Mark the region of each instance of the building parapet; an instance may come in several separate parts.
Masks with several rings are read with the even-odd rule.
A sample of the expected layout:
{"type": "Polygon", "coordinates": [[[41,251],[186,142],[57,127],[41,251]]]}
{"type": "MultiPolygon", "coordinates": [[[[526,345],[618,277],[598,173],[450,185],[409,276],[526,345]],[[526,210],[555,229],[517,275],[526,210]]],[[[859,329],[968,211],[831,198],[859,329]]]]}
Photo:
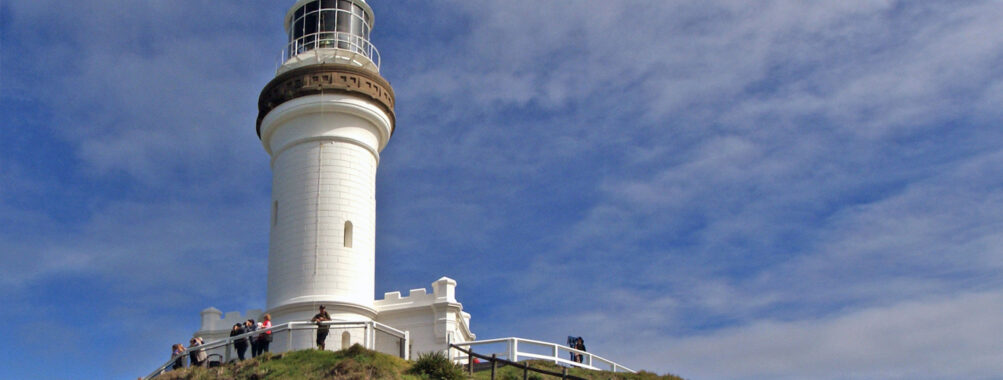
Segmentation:
{"type": "Polygon", "coordinates": [[[230,330],[233,325],[238,323],[242,323],[248,319],[254,319],[257,321],[263,314],[262,309],[251,309],[242,314],[240,311],[231,311],[224,314],[219,310],[213,307],[209,307],[201,312],[201,328],[196,335],[223,330],[230,330]]]}
{"type": "Polygon", "coordinates": [[[391,311],[399,309],[408,309],[417,307],[430,306],[439,303],[449,303],[458,304],[455,297],[456,281],[447,277],[443,277],[431,284],[432,293],[428,295],[427,288],[421,288],[411,289],[406,297],[398,291],[384,293],[384,299],[376,300],[373,305],[380,311],[391,311]]]}

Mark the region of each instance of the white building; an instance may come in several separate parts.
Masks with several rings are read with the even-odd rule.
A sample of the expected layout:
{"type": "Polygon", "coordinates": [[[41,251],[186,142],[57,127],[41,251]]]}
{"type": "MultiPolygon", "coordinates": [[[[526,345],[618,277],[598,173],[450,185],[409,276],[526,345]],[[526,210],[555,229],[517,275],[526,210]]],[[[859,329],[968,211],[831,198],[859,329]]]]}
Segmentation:
{"type": "MultiPolygon", "coordinates": [[[[334,351],[358,342],[397,355],[401,350],[399,336],[377,333],[380,324],[408,332],[410,357],[419,353],[446,349],[448,342],[468,342],[476,337],[470,330],[470,317],[455,298],[456,281],[444,277],[432,283],[431,294],[424,289],[412,289],[406,297],[395,291],[375,300],[375,180],[381,152],[386,146],[395,128],[393,88],[379,74],[379,54],[368,38],[374,21],[372,9],[362,0],[298,0],[286,14],[285,23],[288,39],[282,66],[260,94],[257,131],[266,152],[270,155],[273,175],[266,309],[225,313],[211,307],[203,311],[201,328],[194,335],[211,340],[228,336],[232,325],[250,318],[259,321],[264,313],[270,313],[274,324],[309,320],[323,304],[334,320],[347,323],[332,328],[325,347],[334,351]]],[[[271,352],[315,347],[312,331],[302,331],[299,335],[291,333],[271,345],[271,352]]]]}

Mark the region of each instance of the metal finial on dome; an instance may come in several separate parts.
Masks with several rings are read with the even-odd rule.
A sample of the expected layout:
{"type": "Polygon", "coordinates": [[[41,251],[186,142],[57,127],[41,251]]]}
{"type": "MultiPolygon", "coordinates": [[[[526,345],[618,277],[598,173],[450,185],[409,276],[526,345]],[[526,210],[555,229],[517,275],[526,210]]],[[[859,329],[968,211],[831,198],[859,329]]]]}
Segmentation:
{"type": "Polygon", "coordinates": [[[307,65],[325,63],[338,63],[356,66],[378,73],[380,62],[379,52],[369,39],[374,20],[373,11],[364,0],[298,0],[287,14],[285,20],[288,42],[282,54],[282,66],[278,69],[279,73],[307,65]]]}

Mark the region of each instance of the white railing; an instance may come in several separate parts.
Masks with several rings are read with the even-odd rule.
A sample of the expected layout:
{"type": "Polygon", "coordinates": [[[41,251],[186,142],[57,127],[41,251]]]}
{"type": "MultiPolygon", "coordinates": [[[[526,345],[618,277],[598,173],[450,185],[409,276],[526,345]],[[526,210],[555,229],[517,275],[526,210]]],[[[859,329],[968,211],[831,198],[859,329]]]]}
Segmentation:
{"type": "MultiPolygon", "coordinates": [[[[595,370],[608,370],[612,372],[626,372],[635,373],[634,370],[594,354],[554,343],[510,337],[468,342],[454,342],[453,345],[466,347],[476,353],[489,355],[494,354],[498,357],[502,357],[513,362],[529,359],[536,359],[552,361],[556,364],[560,364],[595,370]],[[581,363],[569,359],[571,353],[582,355],[583,359],[581,363]],[[504,344],[504,351],[491,351],[501,347],[504,344]],[[478,350],[474,347],[481,347],[488,351],[478,350]]],[[[469,359],[466,355],[451,349],[448,353],[448,357],[455,362],[462,363],[469,359]]]]}
{"type": "Polygon", "coordinates": [[[329,55],[331,59],[342,59],[351,61],[361,66],[373,65],[378,72],[380,65],[380,55],[378,50],[370,41],[363,37],[355,34],[344,32],[329,32],[325,31],[305,35],[289,42],[282,52],[280,64],[285,64],[305,53],[312,51],[318,60],[329,55]],[[329,51],[333,54],[324,54],[323,51],[329,51]]]}
{"type": "MultiPolygon", "coordinates": [[[[268,351],[283,352],[313,347],[299,347],[294,343],[299,343],[303,338],[311,339],[320,324],[315,322],[301,321],[294,321],[266,328],[206,343],[202,345],[193,347],[186,347],[186,349],[201,350],[208,352],[223,351],[223,354],[215,353],[209,356],[220,356],[221,364],[230,362],[238,357],[233,343],[242,339],[254,340],[257,336],[271,330],[273,339],[268,351]],[[294,342],[294,331],[311,331],[313,333],[301,336],[294,342]],[[284,336],[280,336],[282,332],[287,332],[284,336]]],[[[404,359],[409,360],[409,332],[396,329],[387,325],[373,321],[362,321],[358,322],[322,322],[321,325],[326,325],[332,330],[364,329],[363,343],[364,348],[377,351],[377,333],[383,333],[400,340],[399,350],[395,354],[404,359]]],[[[180,355],[173,356],[166,362],[142,379],[150,379],[169,371],[177,360],[187,361],[190,352],[186,351],[180,355]]]]}

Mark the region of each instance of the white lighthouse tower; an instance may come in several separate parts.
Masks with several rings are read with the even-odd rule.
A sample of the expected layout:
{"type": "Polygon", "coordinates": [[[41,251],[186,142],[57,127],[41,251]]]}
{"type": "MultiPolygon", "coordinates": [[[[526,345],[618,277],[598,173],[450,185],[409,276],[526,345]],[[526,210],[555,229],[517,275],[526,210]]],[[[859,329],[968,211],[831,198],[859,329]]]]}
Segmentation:
{"type": "Polygon", "coordinates": [[[379,54],[368,38],[374,21],[372,9],[362,0],[300,0],[286,13],[285,26],[289,38],[284,61],[275,78],[265,86],[260,96],[257,131],[265,150],[271,157],[273,183],[266,308],[278,324],[288,320],[308,320],[322,303],[335,320],[373,320],[377,315],[374,307],[375,271],[375,182],[380,153],[387,144],[394,129],[394,96],[391,86],[379,75],[379,54]]]}
{"type": "Polygon", "coordinates": [[[325,347],[339,350],[357,342],[370,348],[407,357],[412,353],[444,350],[448,344],[475,340],[469,327],[470,318],[456,298],[456,281],[443,277],[431,283],[431,293],[425,288],[412,289],[405,295],[400,292],[385,293],[382,299],[375,299],[375,180],[381,152],[386,146],[395,128],[394,93],[388,82],[380,76],[380,55],[369,39],[374,17],[371,7],[363,0],[297,0],[284,18],[288,40],[277,75],[261,90],[256,130],[264,149],[270,156],[273,175],[266,306],[262,309],[226,313],[211,307],[201,311],[201,328],[193,334],[208,339],[226,339],[232,325],[270,313],[275,326],[287,325],[287,330],[277,332],[271,351],[278,352],[316,347],[308,332],[295,333],[292,326],[302,329],[323,304],[335,323],[325,347]]]}

